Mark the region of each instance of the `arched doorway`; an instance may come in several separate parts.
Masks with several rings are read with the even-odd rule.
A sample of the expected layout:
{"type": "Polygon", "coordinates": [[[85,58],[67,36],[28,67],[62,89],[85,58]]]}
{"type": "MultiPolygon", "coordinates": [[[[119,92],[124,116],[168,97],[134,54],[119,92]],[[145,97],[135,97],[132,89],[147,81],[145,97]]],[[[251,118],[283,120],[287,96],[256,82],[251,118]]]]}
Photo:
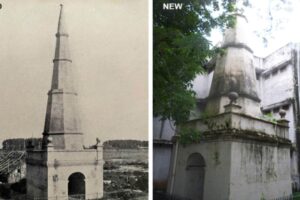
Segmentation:
{"type": "Polygon", "coordinates": [[[204,159],[201,154],[197,153],[192,153],[188,158],[186,166],[186,170],[185,191],[186,197],[192,200],[202,200],[203,198],[204,179],[205,173],[205,163],[204,159]]]}
{"type": "Polygon", "coordinates": [[[82,173],[78,172],[71,174],[68,179],[68,196],[70,196],[74,198],[75,199],[85,199],[85,177],[82,173]]]}

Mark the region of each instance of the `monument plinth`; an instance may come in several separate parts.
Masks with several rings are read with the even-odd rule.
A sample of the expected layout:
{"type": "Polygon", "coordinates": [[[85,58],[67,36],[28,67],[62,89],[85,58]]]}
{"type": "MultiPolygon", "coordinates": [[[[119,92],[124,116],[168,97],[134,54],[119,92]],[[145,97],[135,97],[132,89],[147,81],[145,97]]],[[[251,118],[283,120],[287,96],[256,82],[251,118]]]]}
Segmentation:
{"type": "Polygon", "coordinates": [[[292,195],[290,168],[290,151],[291,143],[288,137],[288,121],[284,119],[275,122],[265,120],[260,110],[260,101],[257,93],[255,72],[252,51],[247,44],[247,21],[244,16],[237,14],[236,26],[226,31],[223,44],[225,51],[224,55],[219,55],[216,64],[212,84],[205,109],[206,117],[191,120],[180,126],[177,131],[179,133],[176,137],[180,137],[180,131],[181,127],[188,127],[199,131],[201,135],[201,141],[183,145],[177,139],[174,143],[171,172],[169,178],[168,191],[170,195],[184,199],[199,200],[250,200],[273,199],[289,199],[292,195]]]}

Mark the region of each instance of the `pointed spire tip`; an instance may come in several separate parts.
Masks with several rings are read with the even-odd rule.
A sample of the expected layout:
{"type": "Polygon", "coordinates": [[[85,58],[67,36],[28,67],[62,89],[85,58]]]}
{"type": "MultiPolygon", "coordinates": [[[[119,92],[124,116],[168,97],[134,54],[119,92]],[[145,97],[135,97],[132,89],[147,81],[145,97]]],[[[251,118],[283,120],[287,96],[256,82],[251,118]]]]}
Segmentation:
{"type": "Polygon", "coordinates": [[[58,23],[58,27],[56,36],[68,36],[65,26],[63,12],[64,8],[63,10],[63,4],[60,4],[60,11],[58,23]]]}

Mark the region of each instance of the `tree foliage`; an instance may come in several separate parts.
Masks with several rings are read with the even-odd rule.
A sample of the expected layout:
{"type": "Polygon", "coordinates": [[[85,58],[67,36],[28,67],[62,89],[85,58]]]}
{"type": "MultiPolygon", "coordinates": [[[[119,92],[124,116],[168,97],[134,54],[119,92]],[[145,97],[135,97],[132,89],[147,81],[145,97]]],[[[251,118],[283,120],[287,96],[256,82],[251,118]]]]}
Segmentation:
{"type": "Polygon", "coordinates": [[[42,143],[42,138],[15,138],[13,139],[7,139],[2,142],[2,148],[3,150],[12,151],[22,151],[26,150],[26,146],[27,146],[30,140],[31,144],[35,146],[35,148],[40,149],[41,149],[42,143]]]}
{"type": "Polygon", "coordinates": [[[109,148],[126,149],[136,149],[142,147],[148,147],[148,141],[132,140],[108,140],[103,143],[103,145],[105,149],[109,148]]]}
{"type": "Polygon", "coordinates": [[[153,30],[154,34],[153,53],[154,60],[153,83],[153,104],[154,116],[159,116],[163,119],[167,119],[174,120],[176,125],[188,119],[190,112],[195,105],[195,93],[192,88],[192,82],[198,73],[205,73],[205,64],[218,49],[212,47],[211,42],[207,39],[213,28],[219,28],[223,29],[234,24],[234,17],[230,14],[235,10],[233,2],[229,0],[225,0],[221,1],[217,0],[154,0],[153,11],[153,30]],[[172,3],[182,3],[183,6],[181,10],[163,10],[163,3],[172,3]]]}

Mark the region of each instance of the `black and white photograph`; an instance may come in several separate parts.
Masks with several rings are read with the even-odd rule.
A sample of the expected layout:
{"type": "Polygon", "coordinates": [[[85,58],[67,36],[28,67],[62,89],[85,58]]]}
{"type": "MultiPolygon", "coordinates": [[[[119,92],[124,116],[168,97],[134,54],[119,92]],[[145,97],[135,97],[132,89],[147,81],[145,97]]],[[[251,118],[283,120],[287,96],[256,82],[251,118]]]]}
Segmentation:
{"type": "Polygon", "coordinates": [[[91,200],[106,199],[148,199],[148,0],[93,0],[89,1],[77,0],[70,1],[58,0],[51,1],[27,0],[2,0],[0,4],[0,94],[0,199],[21,200],[66,200],[87,199],[91,200]]]}

